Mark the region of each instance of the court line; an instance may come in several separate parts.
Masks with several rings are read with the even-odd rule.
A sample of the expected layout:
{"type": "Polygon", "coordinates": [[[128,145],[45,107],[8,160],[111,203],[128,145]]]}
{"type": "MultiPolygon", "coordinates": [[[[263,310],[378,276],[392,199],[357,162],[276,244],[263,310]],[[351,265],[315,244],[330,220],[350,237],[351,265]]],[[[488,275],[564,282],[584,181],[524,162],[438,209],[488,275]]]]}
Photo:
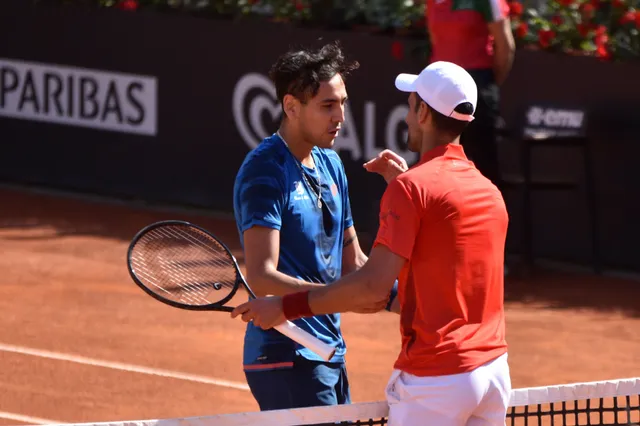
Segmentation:
{"type": "Polygon", "coordinates": [[[45,419],[41,418],[12,413],[0,411],[0,418],[17,421],[24,423],[31,424],[38,424],[42,425],[49,424],[66,424],[63,422],[56,420],[45,419]]]}
{"type": "Polygon", "coordinates": [[[249,389],[248,384],[208,377],[173,371],[122,363],[96,359],[77,355],[61,353],[31,348],[0,343],[0,351],[15,353],[62,361],[72,362],[85,365],[107,368],[123,371],[159,376],[194,382],[207,384],[248,391],[249,389]]]}

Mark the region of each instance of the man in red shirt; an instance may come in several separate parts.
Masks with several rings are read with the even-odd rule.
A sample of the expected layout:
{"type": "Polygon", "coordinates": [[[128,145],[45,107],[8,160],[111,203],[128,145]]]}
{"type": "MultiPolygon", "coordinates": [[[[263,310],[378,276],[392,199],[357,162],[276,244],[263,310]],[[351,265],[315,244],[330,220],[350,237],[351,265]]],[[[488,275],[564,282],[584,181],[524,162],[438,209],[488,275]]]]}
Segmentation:
{"type": "Polygon", "coordinates": [[[515,47],[509,16],[509,7],[506,0],[427,0],[426,9],[426,18],[432,49],[431,62],[444,61],[452,62],[466,69],[474,79],[478,87],[478,103],[474,122],[470,124],[461,137],[461,142],[470,158],[481,172],[501,189],[501,181],[495,128],[499,117],[499,97],[500,87],[507,78],[513,62],[515,47]]]}
{"type": "MultiPolygon", "coordinates": [[[[467,158],[459,142],[460,134],[473,119],[477,101],[477,88],[473,79],[463,68],[448,62],[431,63],[420,75],[400,74],[396,80],[396,88],[409,93],[407,118],[409,150],[420,153],[420,161],[410,169],[391,179],[381,201],[380,226],[370,257],[361,269],[326,287],[277,297],[252,300],[236,308],[232,314],[263,328],[270,328],[286,320],[317,314],[361,310],[365,307],[383,308],[397,276],[402,346],[386,391],[390,409],[389,424],[406,426],[429,424],[444,426],[504,425],[511,389],[505,335],[505,320],[503,302],[503,259],[508,217],[501,193],[467,158]]],[[[366,167],[377,170],[399,166],[382,156],[366,167]]]]}

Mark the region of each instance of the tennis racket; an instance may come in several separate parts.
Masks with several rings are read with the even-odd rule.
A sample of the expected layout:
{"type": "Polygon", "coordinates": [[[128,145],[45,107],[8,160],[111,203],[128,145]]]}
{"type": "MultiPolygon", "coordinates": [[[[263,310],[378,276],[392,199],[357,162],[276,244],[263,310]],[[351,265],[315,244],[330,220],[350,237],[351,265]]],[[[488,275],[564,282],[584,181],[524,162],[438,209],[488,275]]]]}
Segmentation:
{"type": "MultiPolygon", "coordinates": [[[[235,308],[225,305],[231,300],[242,284],[251,298],[256,298],[243,276],[235,258],[226,245],[215,236],[203,228],[185,221],[170,220],[153,223],[140,230],[133,238],[128,249],[127,258],[128,270],[134,282],[148,294],[159,301],[177,308],[190,310],[230,312],[235,308]]],[[[335,348],[323,342],[289,321],[275,327],[279,332],[311,350],[328,362],[335,353],[335,348]]]]}

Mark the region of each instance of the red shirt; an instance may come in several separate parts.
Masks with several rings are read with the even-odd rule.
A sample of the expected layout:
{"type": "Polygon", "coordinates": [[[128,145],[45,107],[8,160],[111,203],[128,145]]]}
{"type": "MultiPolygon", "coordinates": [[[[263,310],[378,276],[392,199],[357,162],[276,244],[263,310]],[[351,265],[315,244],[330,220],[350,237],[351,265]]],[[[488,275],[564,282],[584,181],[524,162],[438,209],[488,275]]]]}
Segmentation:
{"type": "Polygon", "coordinates": [[[446,61],[455,63],[466,69],[493,69],[493,39],[489,32],[487,24],[505,19],[509,13],[509,7],[506,0],[427,0],[426,18],[432,45],[432,54],[431,61],[446,61]]]}
{"type": "Polygon", "coordinates": [[[390,183],[381,199],[380,226],[374,245],[383,244],[396,254],[408,259],[398,278],[398,295],[401,307],[401,319],[402,348],[394,368],[419,376],[430,376],[456,374],[470,371],[506,352],[503,279],[504,251],[508,220],[508,216],[501,193],[467,158],[461,145],[450,144],[434,148],[425,154],[419,163],[390,183]]]}

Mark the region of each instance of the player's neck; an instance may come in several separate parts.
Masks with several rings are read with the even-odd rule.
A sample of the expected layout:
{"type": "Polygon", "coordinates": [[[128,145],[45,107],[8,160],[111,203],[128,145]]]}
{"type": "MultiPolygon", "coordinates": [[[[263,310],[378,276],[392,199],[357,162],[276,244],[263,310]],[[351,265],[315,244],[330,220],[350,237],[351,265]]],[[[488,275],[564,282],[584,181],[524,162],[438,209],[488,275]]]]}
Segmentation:
{"type": "Polygon", "coordinates": [[[451,138],[442,138],[441,136],[434,134],[425,134],[422,143],[420,153],[421,158],[426,153],[431,150],[439,146],[450,144],[459,144],[460,138],[458,137],[452,140],[451,138]]]}
{"type": "Polygon", "coordinates": [[[296,158],[307,167],[315,167],[311,153],[313,148],[313,145],[304,140],[304,138],[297,132],[289,126],[284,123],[279,127],[278,133],[287,145],[292,154],[296,158]]]}

